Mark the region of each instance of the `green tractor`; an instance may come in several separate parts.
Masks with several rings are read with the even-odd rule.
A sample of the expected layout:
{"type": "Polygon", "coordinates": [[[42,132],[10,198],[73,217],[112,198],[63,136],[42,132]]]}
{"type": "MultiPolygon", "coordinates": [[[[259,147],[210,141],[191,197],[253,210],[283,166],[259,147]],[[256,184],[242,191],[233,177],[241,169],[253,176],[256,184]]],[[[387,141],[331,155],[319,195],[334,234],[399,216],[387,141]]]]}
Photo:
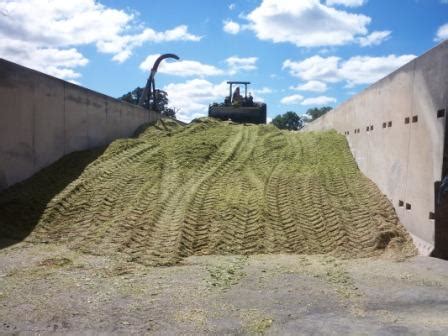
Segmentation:
{"type": "Polygon", "coordinates": [[[259,102],[254,102],[252,96],[247,94],[247,87],[251,82],[233,81],[228,81],[229,87],[229,96],[225,97],[224,103],[214,103],[209,106],[208,116],[214,118],[225,120],[231,120],[237,123],[243,123],[266,124],[267,107],[265,103],[259,102]],[[233,93],[232,89],[233,85],[244,85],[245,89],[244,96],[241,95],[239,87],[237,87],[233,93]]]}

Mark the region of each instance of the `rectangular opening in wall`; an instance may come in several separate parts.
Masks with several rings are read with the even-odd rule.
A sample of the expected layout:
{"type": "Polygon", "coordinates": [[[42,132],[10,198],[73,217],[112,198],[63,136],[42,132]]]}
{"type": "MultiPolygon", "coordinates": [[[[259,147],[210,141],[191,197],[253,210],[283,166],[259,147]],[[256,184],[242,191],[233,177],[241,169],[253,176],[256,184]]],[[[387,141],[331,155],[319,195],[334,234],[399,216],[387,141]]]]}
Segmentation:
{"type": "Polygon", "coordinates": [[[386,128],[387,124],[385,121],[382,125],[383,128],[386,128]]]}
{"type": "Polygon", "coordinates": [[[437,111],[437,118],[441,118],[445,116],[445,109],[441,109],[437,111]]]}
{"type": "Polygon", "coordinates": [[[366,129],[367,133],[369,130],[369,126],[367,126],[366,129]]]}
{"type": "Polygon", "coordinates": [[[404,122],[406,123],[404,124],[409,124],[410,122],[410,118],[408,117],[406,117],[404,122]]]}
{"type": "Polygon", "coordinates": [[[412,122],[415,123],[418,121],[418,116],[416,115],[412,117],[412,122]]]}
{"type": "Polygon", "coordinates": [[[370,127],[371,132],[372,131],[374,127],[373,126],[372,124],[370,127]]]}
{"type": "Polygon", "coordinates": [[[401,200],[400,199],[398,203],[399,207],[402,207],[404,204],[405,203],[401,200]]]}
{"type": "Polygon", "coordinates": [[[406,210],[411,210],[411,204],[407,203],[406,204],[405,206],[406,210]]]}
{"type": "Polygon", "coordinates": [[[389,121],[388,123],[388,127],[392,127],[392,121],[389,121]]]}
{"type": "Polygon", "coordinates": [[[435,213],[433,212],[429,212],[429,218],[430,220],[434,220],[435,218],[435,213]]]}

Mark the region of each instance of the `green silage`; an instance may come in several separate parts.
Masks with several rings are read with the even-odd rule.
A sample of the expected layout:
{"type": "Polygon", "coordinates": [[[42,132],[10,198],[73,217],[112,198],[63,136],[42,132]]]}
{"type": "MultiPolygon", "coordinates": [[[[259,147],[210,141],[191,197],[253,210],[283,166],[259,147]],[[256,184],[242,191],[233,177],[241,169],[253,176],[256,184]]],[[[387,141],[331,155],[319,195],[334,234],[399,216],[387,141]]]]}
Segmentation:
{"type": "Polygon", "coordinates": [[[335,132],[309,133],[281,131],[270,125],[241,125],[204,118],[199,119],[184,127],[169,119],[141,129],[135,138],[116,140],[105,149],[71,154],[24,182],[0,194],[0,234],[20,240],[31,232],[30,241],[57,241],[89,253],[122,253],[132,260],[151,265],[172,264],[189,255],[214,254],[294,253],[305,254],[331,254],[346,257],[364,257],[381,254],[385,251],[406,255],[414,252],[410,238],[399,221],[392,206],[376,186],[359,171],[344,137],[335,132]]]}

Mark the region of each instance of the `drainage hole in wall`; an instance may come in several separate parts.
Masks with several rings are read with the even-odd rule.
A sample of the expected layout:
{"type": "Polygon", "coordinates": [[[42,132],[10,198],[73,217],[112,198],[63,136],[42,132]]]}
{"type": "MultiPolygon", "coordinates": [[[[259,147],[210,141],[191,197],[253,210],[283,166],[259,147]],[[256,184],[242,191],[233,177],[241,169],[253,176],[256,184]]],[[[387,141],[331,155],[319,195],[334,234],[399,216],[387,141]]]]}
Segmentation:
{"type": "Polygon", "coordinates": [[[412,117],[412,122],[415,123],[418,121],[418,116],[416,115],[412,117]]]}
{"type": "Polygon", "coordinates": [[[370,131],[372,131],[374,127],[373,126],[372,124],[370,127],[370,131]]]}
{"type": "Polygon", "coordinates": [[[388,123],[388,127],[392,127],[392,121],[389,121],[388,123]]]}
{"type": "Polygon", "coordinates": [[[406,210],[411,210],[411,204],[407,203],[406,204],[405,206],[406,210]]]}
{"type": "Polygon", "coordinates": [[[367,133],[369,130],[369,126],[367,126],[366,129],[367,133]]]}
{"type": "Polygon", "coordinates": [[[401,200],[400,199],[398,203],[399,207],[402,207],[404,204],[405,203],[401,200]]]}
{"type": "Polygon", "coordinates": [[[382,125],[383,128],[386,128],[387,124],[385,121],[382,125]]]}
{"type": "Polygon", "coordinates": [[[429,212],[429,218],[430,220],[434,220],[435,218],[435,213],[433,212],[429,212]]]}
{"type": "Polygon", "coordinates": [[[437,111],[437,118],[441,118],[445,116],[445,109],[441,109],[437,111]]]}
{"type": "Polygon", "coordinates": [[[407,116],[405,119],[405,124],[409,124],[410,120],[409,116],[408,118],[407,116]]]}

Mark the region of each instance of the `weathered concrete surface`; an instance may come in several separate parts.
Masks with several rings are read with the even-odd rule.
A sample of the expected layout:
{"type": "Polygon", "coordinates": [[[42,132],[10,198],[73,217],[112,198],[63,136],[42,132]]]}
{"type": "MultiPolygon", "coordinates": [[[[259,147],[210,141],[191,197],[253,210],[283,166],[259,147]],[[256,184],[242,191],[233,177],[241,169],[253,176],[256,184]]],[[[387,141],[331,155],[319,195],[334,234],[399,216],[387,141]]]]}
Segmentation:
{"type": "Polygon", "coordinates": [[[0,251],[0,334],[46,334],[53,333],[67,335],[91,334],[124,335],[296,335],[437,335],[444,336],[448,334],[448,262],[434,258],[420,257],[399,261],[372,258],[364,259],[342,260],[323,255],[307,256],[294,255],[218,256],[189,257],[180,264],[172,267],[147,267],[124,259],[81,254],[60,245],[48,244],[31,245],[20,243],[0,251]]]}
{"type": "Polygon", "coordinates": [[[95,147],[107,144],[118,138],[131,136],[137,127],[146,122],[154,121],[158,116],[157,114],[99,93],[18,65],[0,58],[0,190],[5,188],[30,176],[37,171],[53,162],[62,156],[71,152],[95,147]]]}
{"type": "Polygon", "coordinates": [[[448,241],[443,242],[435,236],[435,232],[443,233],[448,230],[447,218],[439,218],[436,223],[435,186],[442,178],[442,170],[446,116],[448,104],[448,40],[412,61],[339,106],[324,116],[306,126],[305,131],[333,129],[346,135],[353,154],[361,170],[378,185],[393,203],[401,221],[411,233],[420,252],[425,255],[430,254],[435,247],[440,250],[438,255],[443,254],[448,258],[448,241]],[[445,112],[443,118],[437,115],[445,112]],[[437,240],[439,246],[434,246],[437,240]]]}

